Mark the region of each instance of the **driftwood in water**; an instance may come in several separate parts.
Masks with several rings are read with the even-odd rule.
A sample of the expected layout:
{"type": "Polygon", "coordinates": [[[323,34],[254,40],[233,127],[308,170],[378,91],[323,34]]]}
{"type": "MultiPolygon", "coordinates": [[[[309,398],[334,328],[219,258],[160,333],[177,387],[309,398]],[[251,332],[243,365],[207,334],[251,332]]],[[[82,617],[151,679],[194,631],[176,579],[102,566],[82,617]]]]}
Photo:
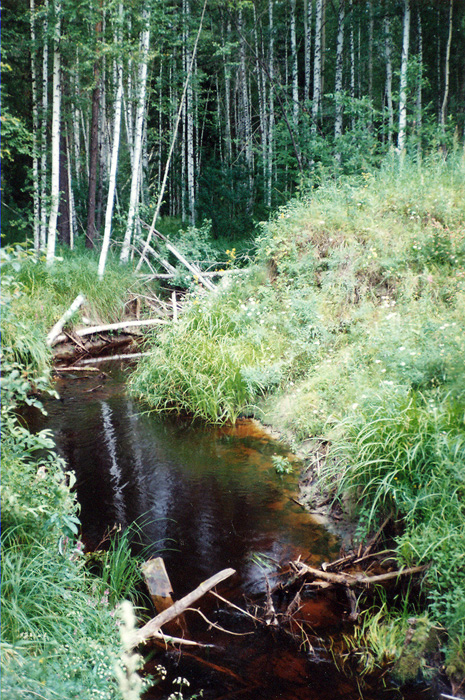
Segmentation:
{"type": "Polygon", "coordinates": [[[57,338],[60,334],[64,326],[67,322],[79,308],[85,300],[84,296],[81,294],[79,294],[68,309],[55,324],[47,336],[46,341],[47,345],[50,347],[55,343],[57,338]]]}
{"type": "Polygon", "coordinates": [[[202,583],[193,591],[185,596],[170,607],[159,614],[143,626],[143,627],[136,631],[133,637],[133,645],[135,646],[153,636],[159,636],[161,627],[170,621],[176,618],[206,593],[221,582],[234,574],[236,570],[229,568],[219,572],[202,583]]]}
{"type": "Polygon", "coordinates": [[[172,595],[173,589],[162,557],[156,557],[144,562],[141,567],[142,572],[156,611],[159,613],[173,605],[172,595]]]}
{"type": "MultiPolygon", "coordinates": [[[[164,325],[169,323],[169,321],[162,319],[147,319],[143,320],[133,320],[110,324],[106,324],[75,330],[74,333],[81,338],[90,335],[106,332],[132,328],[136,328],[154,325],[164,325]]],[[[64,333],[55,337],[52,343],[54,345],[65,341],[67,337],[64,333]]]]}

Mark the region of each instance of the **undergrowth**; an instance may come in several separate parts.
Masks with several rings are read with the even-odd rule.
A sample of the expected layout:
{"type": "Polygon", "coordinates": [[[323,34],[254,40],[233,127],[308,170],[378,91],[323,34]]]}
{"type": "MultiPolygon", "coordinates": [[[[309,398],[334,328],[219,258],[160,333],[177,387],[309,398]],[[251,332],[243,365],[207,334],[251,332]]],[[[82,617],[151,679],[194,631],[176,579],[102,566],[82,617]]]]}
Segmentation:
{"type": "Polygon", "coordinates": [[[430,621],[447,629],[446,664],[450,677],[465,679],[464,585],[465,377],[465,163],[462,152],[446,160],[435,154],[421,163],[388,157],[380,170],[363,172],[360,176],[326,180],[302,189],[299,198],[282,207],[270,222],[259,224],[255,264],[222,281],[215,294],[206,295],[199,289],[192,293],[179,322],[153,341],[152,354],[141,363],[132,378],[132,388],[158,409],[184,411],[216,422],[251,413],[284,432],[297,446],[323,440],[332,447],[322,477],[322,488],[330,489],[359,520],[358,536],[365,537],[390,513],[396,525],[396,544],[399,562],[429,564],[422,591],[430,621]]]}

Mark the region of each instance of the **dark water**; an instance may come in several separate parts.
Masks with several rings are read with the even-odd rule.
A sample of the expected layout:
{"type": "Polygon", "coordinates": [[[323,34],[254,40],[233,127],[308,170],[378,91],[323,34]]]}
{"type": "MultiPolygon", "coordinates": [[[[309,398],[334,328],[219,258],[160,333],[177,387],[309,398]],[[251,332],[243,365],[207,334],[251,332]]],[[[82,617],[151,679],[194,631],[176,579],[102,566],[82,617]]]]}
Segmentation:
{"type": "MultiPolygon", "coordinates": [[[[75,473],[83,534],[88,546],[97,547],[108,530],[116,523],[124,527],[137,520],[151,555],[162,555],[177,598],[184,595],[208,577],[226,567],[233,567],[238,573],[217,590],[242,607],[246,599],[263,610],[267,578],[272,587],[280,566],[299,556],[315,566],[338,555],[338,539],[320,526],[291,499],[297,494],[298,462],[292,475],[279,477],[273,467],[271,457],[277,454],[293,458],[284,445],[277,443],[250,421],[240,421],[236,427],[210,427],[178,419],[163,419],[147,412],[144,406],[126,396],[122,375],[95,374],[89,377],[75,376],[57,381],[60,399],[47,401],[47,425],[53,430],[59,450],[75,473]]],[[[401,698],[412,700],[431,697],[421,687],[407,691],[388,690],[380,683],[360,688],[356,678],[349,679],[337,670],[328,649],[348,627],[345,602],[326,595],[308,594],[296,619],[304,623],[308,638],[301,634],[301,650],[287,632],[257,625],[209,595],[199,604],[204,614],[224,627],[247,636],[228,636],[211,628],[195,613],[186,614],[187,636],[214,645],[216,649],[157,652],[152,663],[167,665],[171,673],[191,679],[190,693],[203,689],[205,698],[311,700],[401,698]]],[[[161,684],[146,697],[165,698],[176,688],[161,684]]],[[[290,601],[279,595],[274,598],[278,613],[285,610],[290,601]]]]}

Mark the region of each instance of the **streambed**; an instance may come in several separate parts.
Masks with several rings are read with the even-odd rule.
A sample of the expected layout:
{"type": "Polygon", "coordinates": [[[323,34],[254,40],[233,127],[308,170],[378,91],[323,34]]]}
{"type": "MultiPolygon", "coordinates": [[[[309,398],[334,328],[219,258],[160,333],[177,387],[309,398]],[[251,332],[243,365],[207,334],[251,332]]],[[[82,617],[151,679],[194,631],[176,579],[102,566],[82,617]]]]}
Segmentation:
{"type": "MultiPolygon", "coordinates": [[[[75,473],[83,536],[88,548],[97,548],[112,525],[137,522],[150,555],[163,556],[177,599],[189,592],[203,580],[229,566],[238,573],[217,590],[230,600],[243,608],[245,602],[262,606],[268,578],[271,583],[280,566],[300,555],[314,566],[338,556],[340,544],[336,536],[326,530],[292,500],[297,492],[299,463],[284,445],[274,440],[252,421],[239,421],[236,426],[212,427],[178,418],[157,416],[126,394],[124,368],[109,373],[105,372],[57,379],[56,388],[61,398],[46,400],[47,416],[39,427],[51,427],[59,450],[75,473]],[[286,456],[295,464],[294,474],[278,476],[272,464],[272,455],[286,456]]],[[[381,683],[360,689],[356,676],[351,680],[338,671],[329,649],[341,633],[349,631],[345,602],[321,593],[308,595],[298,617],[309,631],[309,640],[302,638],[301,648],[283,631],[256,625],[209,595],[199,605],[208,617],[227,629],[246,636],[230,636],[209,627],[200,617],[189,612],[186,616],[189,637],[216,647],[208,650],[170,651],[155,650],[147,669],[161,663],[169,669],[168,679],[181,675],[191,680],[190,693],[201,691],[207,700],[233,699],[332,700],[377,700],[381,698],[427,699],[431,696],[420,686],[404,692],[385,688],[381,683]]],[[[166,698],[176,687],[161,683],[145,697],[166,698]]],[[[287,606],[288,601],[276,599],[276,605],[287,606]]]]}

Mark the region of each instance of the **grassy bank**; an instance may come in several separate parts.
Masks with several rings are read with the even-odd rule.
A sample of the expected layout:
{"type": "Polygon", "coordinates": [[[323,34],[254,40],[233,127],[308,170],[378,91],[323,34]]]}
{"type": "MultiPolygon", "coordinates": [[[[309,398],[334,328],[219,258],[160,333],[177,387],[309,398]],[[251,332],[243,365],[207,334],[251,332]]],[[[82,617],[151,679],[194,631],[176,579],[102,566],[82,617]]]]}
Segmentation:
{"type": "Polygon", "coordinates": [[[78,697],[87,700],[139,697],[139,693],[127,694],[128,683],[141,688],[139,676],[135,672],[138,662],[135,656],[127,655],[119,633],[128,622],[119,618],[119,602],[133,597],[135,584],[140,578],[138,563],[130,554],[129,532],[116,538],[101,556],[101,575],[92,575],[79,538],[78,506],[72,492],[73,474],[66,476],[66,466],[56,452],[49,431],[31,434],[18,413],[21,406],[29,404],[39,409],[38,392],[48,390],[49,353],[45,343],[46,333],[78,292],[86,293],[88,311],[108,318],[111,305],[116,315],[127,289],[117,290],[116,280],[124,276],[114,271],[105,289],[96,284],[96,274],[91,278],[94,263],[81,264],[71,261],[49,271],[25,253],[4,250],[2,260],[2,380],[1,384],[2,460],[1,499],[2,556],[1,612],[2,696],[11,700],[71,698],[78,697]]]}
{"type": "MultiPolygon", "coordinates": [[[[215,423],[243,414],[254,415],[292,437],[296,446],[321,439],[332,446],[319,485],[330,490],[358,520],[360,538],[375,528],[390,512],[396,525],[396,546],[400,563],[430,563],[423,587],[423,606],[430,624],[442,625],[449,633],[444,658],[450,678],[465,678],[465,559],[465,436],[465,165],[462,155],[445,162],[439,158],[421,164],[388,160],[380,171],[363,173],[361,177],[330,180],[305,191],[260,228],[254,265],[225,280],[215,295],[192,292],[181,321],[152,339],[152,356],[143,360],[132,379],[132,389],[160,410],[186,411],[215,423]]],[[[419,611],[411,600],[405,618],[419,611]]]]}

